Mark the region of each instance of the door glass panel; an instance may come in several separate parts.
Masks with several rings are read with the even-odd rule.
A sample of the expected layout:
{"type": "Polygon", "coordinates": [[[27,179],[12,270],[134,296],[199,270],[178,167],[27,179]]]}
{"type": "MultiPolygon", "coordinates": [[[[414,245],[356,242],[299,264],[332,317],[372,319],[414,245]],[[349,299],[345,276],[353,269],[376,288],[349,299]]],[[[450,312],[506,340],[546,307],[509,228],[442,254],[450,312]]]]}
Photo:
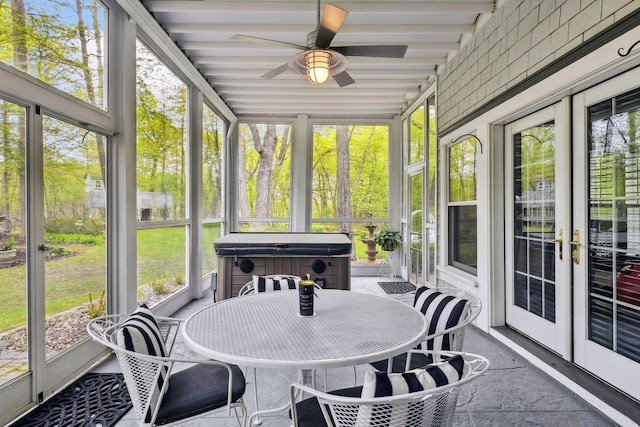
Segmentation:
{"type": "Polygon", "coordinates": [[[589,227],[589,339],[635,361],[640,361],[640,348],[637,344],[640,333],[640,109],[640,88],[630,92],[588,107],[589,131],[589,207],[588,215],[589,227]]]}
{"type": "Polygon", "coordinates": [[[71,347],[87,336],[85,326],[91,316],[104,315],[106,298],[106,261],[105,238],[106,212],[105,137],[50,117],[43,116],[44,140],[44,178],[45,260],[46,355],[48,359],[71,347]]]}
{"type": "Polygon", "coordinates": [[[555,219],[555,131],[554,122],[545,124],[527,129],[514,135],[514,220],[514,304],[550,321],[555,322],[555,245],[546,241],[554,239],[556,234],[555,219]]]}
{"type": "Polygon", "coordinates": [[[422,237],[423,219],[423,205],[422,201],[423,197],[423,174],[421,173],[410,177],[410,184],[411,193],[410,198],[410,238],[411,274],[410,281],[419,285],[423,283],[423,261],[422,263],[423,253],[422,237]]]}
{"type": "Polygon", "coordinates": [[[23,226],[26,200],[25,188],[25,146],[26,112],[24,108],[0,99],[0,257],[0,282],[1,286],[0,301],[0,386],[27,371],[27,347],[26,310],[26,230],[23,226]]]}

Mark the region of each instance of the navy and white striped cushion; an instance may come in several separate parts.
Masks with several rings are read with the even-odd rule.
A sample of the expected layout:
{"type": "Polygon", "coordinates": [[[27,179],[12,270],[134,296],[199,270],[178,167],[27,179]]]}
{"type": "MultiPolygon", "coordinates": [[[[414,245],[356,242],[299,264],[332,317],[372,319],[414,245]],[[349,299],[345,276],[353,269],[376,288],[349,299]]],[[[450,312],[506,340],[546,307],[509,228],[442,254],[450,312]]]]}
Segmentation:
{"type": "MultiPolygon", "coordinates": [[[[428,365],[423,368],[411,370],[401,373],[389,373],[377,371],[366,371],[361,396],[363,398],[370,398],[394,396],[428,390],[454,383],[462,378],[464,366],[464,361],[461,355],[457,355],[428,365]]],[[[431,425],[432,421],[439,419],[439,415],[434,414],[419,402],[409,404],[408,410],[400,408],[393,409],[390,405],[378,405],[374,407],[370,405],[364,405],[359,408],[356,425],[367,425],[375,417],[376,422],[384,421],[389,424],[393,418],[394,424],[399,421],[397,417],[404,419],[413,424],[420,420],[419,425],[431,425]]],[[[445,394],[444,399],[448,398],[445,394]]]]}
{"type": "MultiPolygon", "coordinates": [[[[436,289],[425,287],[420,287],[416,292],[414,300],[414,307],[422,312],[429,320],[428,336],[440,331],[454,327],[463,319],[469,309],[471,302],[470,300],[442,293],[436,289]]],[[[453,350],[451,347],[451,338],[450,334],[445,334],[423,342],[418,348],[425,350],[453,350]]]]}
{"type": "Polygon", "coordinates": [[[393,396],[431,389],[449,384],[457,381],[461,379],[463,373],[464,361],[461,355],[456,355],[445,360],[426,365],[425,367],[408,371],[401,373],[389,373],[377,371],[366,371],[361,397],[367,398],[393,396]]]}
{"type": "MultiPolygon", "coordinates": [[[[166,357],[167,353],[165,343],[158,324],[152,312],[144,305],[137,308],[122,325],[117,332],[116,339],[116,344],[121,347],[127,350],[142,354],[155,356],[166,357]]],[[[168,379],[167,375],[168,371],[167,367],[163,366],[160,371],[160,375],[157,382],[156,387],[152,394],[152,402],[156,402],[160,396],[160,392],[164,384],[168,379]]],[[[146,414],[147,421],[150,421],[150,417],[152,413],[152,406],[146,414]]]]}
{"type": "Polygon", "coordinates": [[[275,276],[269,277],[253,275],[253,279],[254,293],[268,292],[284,290],[297,290],[301,277],[281,277],[275,276]]]}

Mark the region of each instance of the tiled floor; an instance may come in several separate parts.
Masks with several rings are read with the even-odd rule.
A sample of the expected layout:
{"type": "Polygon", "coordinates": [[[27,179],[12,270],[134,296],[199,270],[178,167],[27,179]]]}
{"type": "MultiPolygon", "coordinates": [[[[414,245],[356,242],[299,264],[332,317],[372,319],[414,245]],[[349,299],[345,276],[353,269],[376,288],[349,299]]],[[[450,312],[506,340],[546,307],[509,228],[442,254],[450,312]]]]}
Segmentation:
{"type": "MultiPolygon", "coordinates": [[[[561,426],[604,427],[617,425],[581,399],[507,347],[490,336],[472,327],[465,336],[465,350],[486,356],[492,363],[487,375],[467,385],[459,399],[455,422],[455,426],[561,426]],[[471,411],[473,422],[469,417],[467,409],[471,411]]],[[[258,369],[258,389],[261,408],[278,406],[288,400],[288,384],[296,379],[296,371],[280,372],[258,369]]],[[[354,381],[352,368],[330,370],[328,374],[328,388],[333,389],[350,386],[354,381]]],[[[352,287],[354,291],[386,295],[377,283],[380,279],[374,277],[364,278],[352,278],[352,287]]],[[[237,425],[234,419],[224,418],[224,412],[185,424],[191,426],[216,426],[224,427],[237,425]]],[[[287,413],[264,417],[262,427],[285,427],[291,425],[287,413]]],[[[174,316],[183,318],[212,301],[209,296],[193,302],[178,312],[174,316]]],[[[255,407],[252,375],[247,375],[248,386],[245,401],[250,411],[255,407]]],[[[116,427],[130,427],[138,425],[132,410],[120,420],[116,427]]],[[[118,371],[116,360],[110,359],[94,370],[105,372],[118,371]]],[[[367,365],[357,367],[356,379],[362,378],[365,371],[371,368],[367,365]]],[[[320,375],[317,380],[323,381],[320,375]]]]}

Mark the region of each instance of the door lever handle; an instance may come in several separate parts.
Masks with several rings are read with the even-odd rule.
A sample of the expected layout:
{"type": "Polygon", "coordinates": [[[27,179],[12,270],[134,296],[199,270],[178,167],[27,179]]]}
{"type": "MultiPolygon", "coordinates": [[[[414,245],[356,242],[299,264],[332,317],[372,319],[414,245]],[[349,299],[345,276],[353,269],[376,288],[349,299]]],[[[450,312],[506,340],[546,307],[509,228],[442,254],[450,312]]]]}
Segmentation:
{"type": "Polygon", "coordinates": [[[572,240],[568,242],[572,247],[572,257],[573,261],[576,265],[579,264],[580,260],[580,234],[579,230],[574,230],[573,236],[573,240],[572,240]]]}

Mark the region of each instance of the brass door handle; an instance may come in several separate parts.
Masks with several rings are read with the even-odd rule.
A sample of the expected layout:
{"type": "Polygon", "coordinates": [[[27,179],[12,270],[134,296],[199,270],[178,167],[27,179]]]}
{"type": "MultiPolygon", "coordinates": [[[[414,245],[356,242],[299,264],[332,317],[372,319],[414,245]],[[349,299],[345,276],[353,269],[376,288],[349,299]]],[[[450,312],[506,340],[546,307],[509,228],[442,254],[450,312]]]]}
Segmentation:
{"type": "Polygon", "coordinates": [[[545,242],[550,243],[558,243],[559,245],[558,250],[559,248],[559,260],[563,260],[563,249],[562,245],[563,241],[563,229],[559,229],[558,233],[558,237],[557,239],[549,240],[545,240],[545,242]]]}
{"type": "Polygon", "coordinates": [[[568,242],[572,247],[572,253],[571,251],[573,261],[576,265],[579,264],[580,258],[580,235],[579,230],[575,230],[573,234],[573,240],[572,240],[568,242]]]}

